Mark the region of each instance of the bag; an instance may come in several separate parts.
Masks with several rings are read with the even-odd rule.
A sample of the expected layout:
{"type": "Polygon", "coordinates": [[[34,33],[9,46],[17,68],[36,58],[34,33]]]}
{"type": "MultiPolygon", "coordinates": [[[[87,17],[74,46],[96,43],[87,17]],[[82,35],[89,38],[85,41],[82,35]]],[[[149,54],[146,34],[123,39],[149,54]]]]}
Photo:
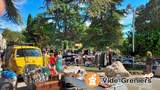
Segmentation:
{"type": "Polygon", "coordinates": [[[6,71],[2,71],[2,77],[6,78],[7,79],[16,78],[17,76],[13,71],[9,70],[4,70],[6,71]]]}

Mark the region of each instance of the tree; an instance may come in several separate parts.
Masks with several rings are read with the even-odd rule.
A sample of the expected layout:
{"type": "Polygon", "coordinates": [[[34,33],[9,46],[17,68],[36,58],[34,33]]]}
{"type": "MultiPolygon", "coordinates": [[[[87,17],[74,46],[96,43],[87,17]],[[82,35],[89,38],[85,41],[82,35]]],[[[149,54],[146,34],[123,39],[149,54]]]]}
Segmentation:
{"type": "MultiPolygon", "coordinates": [[[[160,28],[159,15],[160,11],[158,7],[160,6],[158,3],[160,2],[159,0],[151,0],[146,4],[145,8],[143,5],[138,8],[138,16],[136,18],[135,27],[136,25],[135,41],[135,49],[136,54],[144,56],[147,51],[150,51],[154,54],[152,55],[158,56],[160,55],[159,50],[159,40],[160,42],[159,38],[160,28]]],[[[132,43],[132,34],[129,34],[127,39],[128,43],[128,45],[131,45],[132,43]]]]}
{"type": "Polygon", "coordinates": [[[70,0],[67,1],[63,0],[59,1],[55,1],[47,0],[47,4],[48,8],[47,16],[49,16],[53,21],[58,30],[56,31],[60,34],[57,35],[60,40],[67,40],[77,42],[83,42],[86,46],[90,46],[89,45],[94,47],[103,48],[107,46],[105,45],[109,45],[113,44],[112,41],[115,42],[120,39],[122,38],[121,27],[121,26],[118,21],[120,18],[121,17],[117,15],[120,15],[119,11],[116,9],[116,5],[122,0],[113,0],[115,1],[107,0],[86,0],[82,1],[70,0]],[[86,20],[90,20],[92,23],[88,30],[87,27],[85,27],[84,23],[86,20]],[[116,35],[113,38],[115,39],[111,39],[112,35],[116,35]],[[83,11],[83,12],[81,15],[80,12],[83,11]],[[117,27],[114,26],[118,25],[117,26],[117,27]]]}
{"type": "Polygon", "coordinates": [[[159,6],[159,4],[158,4],[160,1],[156,0],[149,0],[151,1],[147,4],[146,5],[145,7],[141,6],[139,7],[140,9],[138,16],[136,19],[136,24],[135,22],[136,28],[136,30],[141,31],[148,31],[146,30],[150,31],[151,29],[154,30],[159,29],[160,21],[159,22],[160,16],[159,18],[160,12],[159,13],[160,9],[158,8],[159,6]]]}
{"type": "MultiPolygon", "coordinates": [[[[135,52],[137,55],[141,55],[144,56],[147,51],[151,51],[155,56],[159,56],[160,54],[159,52],[160,48],[159,50],[160,42],[160,36],[159,38],[160,33],[160,29],[156,29],[158,30],[152,30],[149,32],[136,32],[135,37],[135,44],[136,42],[135,47],[135,52]]],[[[128,46],[131,46],[132,44],[132,35],[130,35],[127,40],[128,42],[128,46]]],[[[131,52],[131,48],[130,51],[128,52],[131,52]]],[[[125,48],[127,47],[125,46],[124,46],[125,48]]]]}
{"type": "Polygon", "coordinates": [[[90,42],[90,45],[97,48],[98,49],[105,49],[107,45],[108,46],[113,47],[117,47],[122,44],[122,34],[123,36],[121,29],[122,31],[122,26],[119,22],[120,18],[122,17],[122,13],[121,11],[116,9],[116,5],[118,5],[114,3],[114,5],[113,3],[111,9],[107,10],[109,11],[105,13],[100,15],[100,16],[92,18],[92,22],[91,25],[87,31],[88,33],[86,40],[86,43],[90,42]]]}
{"type": "Polygon", "coordinates": [[[22,33],[18,32],[15,32],[8,29],[4,29],[3,34],[2,32],[3,38],[5,38],[7,42],[7,43],[14,42],[18,42],[16,43],[20,42],[18,43],[24,42],[24,35],[23,37],[22,33]]]}
{"type": "Polygon", "coordinates": [[[31,30],[31,26],[33,21],[33,19],[31,15],[32,14],[29,14],[27,20],[27,28],[26,26],[27,31],[30,31],[31,30]]]}
{"type": "Polygon", "coordinates": [[[36,45],[40,47],[45,46],[48,44],[49,40],[49,36],[47,35],[44,27],[48,25],[46,25],[46,20],[44,18],[42,14],[39,14],[38,16],[33,19],[31,15],[28,16],[27,25],[26,30],[23,31],[23,35],[27,38],[26,39],[25,41],[30,43],[34,43],[36,45]]]}
{"type": "MultiPolygon", "coordinates": [[[[46,45],[42,45],[43,44],[62,46],[61,44],[66,41],[72,43],[81,43],[85,44],[86,47],[90,46],[98,48],[104,48],[107,46],[113,46],[121,44],[119,43],[122,37],[121,29],[121,25],[119,24],[119,20],[121,16],[121,12],[120,11],[116,9],[116,5],[122,0],[118,0],[113,2],[105,0],[102,2],[103,0],[97,1],[99,0],[87,1],[67,0],[69,1],[63,0],[47,0],[47,10],[45,13],[39,14],[36,18],[32,19],[31,15],[28,16],[27,28],[28,29],[24,31],[29,34],[27,38],[28,38],[27,42],[28,41],[39,44],[40,44],[40,42],[42,47],[46,45]],[[93,12],[94,8],[97,10],[100,10],[100,13],[98,13],[93,16],[92,17],[91,12],[88,12],[88,10],[93,12]],[[87,27],[85,24],[86,20],[88,20],[91,22],[91,26],[87,27]],[[97,2],[102,4],[98,4],[97,8],[92,6],[93,5],[97,3],[93,2],[97,2]],[[102,12],[100,8],[101,8],[105,9],[105,13],[103,9],[102,12]],[[103,8],[104,5],[109,8],[103,8]],[[84,9],[84,11],[81,15],[81,10],[82,12],[84,9]],[[81,6],[85,5],[85,7],[81,6]]],[[[28,34],[24,35],[27,36],[27,35],[28,34]]]]}
{"type": "MultiPolygon", "coordinates": [[[[123,1],[121,0],[77,0],[79,1],[75,0],[61,0],[62,2],[69,3],[73,3],[77,4],[82,5],[83,8],[86,8],[85,11],[86,9],[88,14],[89,12],[90,16],[96,17],[102,14],[102,13],[106,13],[111,7],[112,9],[112,4],[114,3],[118,4],[117,3],[119,4],[123,1]]],[[[47,9],[53,2],[53,4],[57,4],[58,1],[58,3],[61,1],[51,0],[45,0],[46,2],[47,9]]]]}
{"type": "Polygon", "coordinates": [[[119,4],[123,1],[121,0],[86,0],[90,5],[89,9],[88,10],[89,14],[94,17],[100,16],[101,15],[114,8],[113,7],[112,5],[116,4],[119,4]]]}
{"type": "Polygon", "coordinates": [[[59,1],[59,0],[57,1],[51,1],[54,3],[48,8],[48,12],[46,12],[47,15],[45,16],[50,16],[45,18],[47,18],[52,17],[49,19],[53,20],[54,23],[52,24],[57,28],[57,32],[60,34],[56,35],[63,40],[70,40],[74,41],[77,40],[76,35],[77,34],[79,34],[75,31],[80,28],[79,27],[84,23],[80,21],[80,18],[78,14],[78,9],[79,11],[78,5],[75,0],[66,1],[64,0],[59,1]]]}

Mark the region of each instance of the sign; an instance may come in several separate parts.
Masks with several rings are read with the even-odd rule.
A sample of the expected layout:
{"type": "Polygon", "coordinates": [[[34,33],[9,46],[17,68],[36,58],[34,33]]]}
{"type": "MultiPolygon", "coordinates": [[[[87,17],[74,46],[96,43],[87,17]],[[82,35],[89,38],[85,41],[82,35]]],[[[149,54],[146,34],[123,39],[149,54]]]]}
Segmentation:
{"type": "Polygon", "coordinates": [[[75,47],[82,48],[83,47],[82,43],[77,43],[76,42],[75,47]]]}
{"type": "Polygon", "coordinates": [[[93,72],[89,72],[85,75],[85,79],[84,77],[85,82],[89,87],[93,87],[93,88],[98,86],[100,82],[100,76],[97,74],[93,72]]]}

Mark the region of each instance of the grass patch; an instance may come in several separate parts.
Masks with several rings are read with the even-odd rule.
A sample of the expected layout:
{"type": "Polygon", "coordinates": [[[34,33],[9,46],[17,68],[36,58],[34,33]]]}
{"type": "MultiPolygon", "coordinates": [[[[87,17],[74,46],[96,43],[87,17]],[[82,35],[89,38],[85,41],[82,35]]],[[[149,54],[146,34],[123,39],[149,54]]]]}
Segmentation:
{"type": "Polygon", "coordinates": [[[90,67],[80,66],[83,68],[87,71],[94,72],[102,72],[104,70],[100,70],[96,67],[90,67]]]}

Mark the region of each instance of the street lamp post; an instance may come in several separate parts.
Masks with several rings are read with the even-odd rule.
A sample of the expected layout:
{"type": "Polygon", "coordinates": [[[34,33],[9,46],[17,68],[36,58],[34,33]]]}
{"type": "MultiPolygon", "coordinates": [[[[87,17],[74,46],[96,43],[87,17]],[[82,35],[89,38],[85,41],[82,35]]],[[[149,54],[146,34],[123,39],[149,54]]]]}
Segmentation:
{"type": "MultiPolygon", "coordinates": [[[[132,35],[132,52],[134,55],[133,55],[132,59],[133,57],[133,66],[134,68],[135,56],[134,57],[135,54],[135,31],[136,33],[135,26],[135,21],[136,17],[138,14],[137,13],[137,9],[133,7],[129,4],[127,7],[127,11],[128,13],[130,9],[133,14],[132,23],[132,31],[131,29],[132,35]]],[[[150,23],[150,20],[146,20],[143,22],[150,23]]]]}
{"type": "Polygon", "coordinates": [[[133,15],[132,26],[132,46],[133,58],[133,66],[134,68],[134,64],[135,58],[134,56],[135,52],[135,22],[136,12],[134,8],[132,8],[133,15]]]}
{"type": "Polygon", "coordinates": [[[134,9],[131,11],[133,11],[133,15],[132,26],[133,26],[132,29],[132,51],[134,54],[135,50],[135,17],[136,13],[134,9]]]}
{"type": "Polygon", "coordinates": [[[133,14],[132,21],[132,30],[131,28],[132,36],[132,49],[133,57],[132,55],[133,63],[133,68],[134,66],[135,57],[134,59],[135,49],[135,26],[136,12],[136,8],[133,7],[129,4],[126,9],[127,13],[133,12],[131,13],[133,14]]]}

